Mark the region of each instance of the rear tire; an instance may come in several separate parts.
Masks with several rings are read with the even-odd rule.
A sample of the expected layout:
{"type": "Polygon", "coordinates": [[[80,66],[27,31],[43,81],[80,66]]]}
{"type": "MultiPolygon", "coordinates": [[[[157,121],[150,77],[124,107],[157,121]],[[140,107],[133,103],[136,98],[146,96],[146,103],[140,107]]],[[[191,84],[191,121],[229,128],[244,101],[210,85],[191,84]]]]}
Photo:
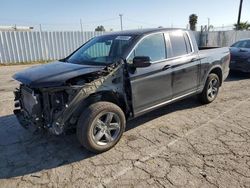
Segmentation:
{"type": "Polygon", "coordinates": [[[125,129],[126,123],[125,116],[121,108],[114,104],[109,102],[96,102],[85,109],[85,110],[81,115],[78,121],[77,128],[77,137],[80,143],[87,149],[91,151],[96,153],[100,153],[108,150],[115,146],[120,139],[125,129]]]}
{"type": "Polygon", "coordinates": [[[201,94],[199,94],[199,98],[200,100],[203,104],[207,104],[213,102],[216,98],[218,94],[220,85],[220,80],[218,76],[216,74],[212,73],[208,75],[208,77],[205,84],[204,88],[201,94]]]}

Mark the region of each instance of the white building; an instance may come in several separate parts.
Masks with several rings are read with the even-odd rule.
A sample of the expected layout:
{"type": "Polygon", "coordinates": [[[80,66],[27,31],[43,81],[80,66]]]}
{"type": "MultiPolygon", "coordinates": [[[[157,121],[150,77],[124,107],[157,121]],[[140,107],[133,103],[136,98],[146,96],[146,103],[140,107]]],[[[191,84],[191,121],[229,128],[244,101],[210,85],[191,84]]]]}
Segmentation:
{"type": "Polygon", "coordinates": [[[0,24],[0,31],[31,31],[35,28],[32,27],[26,26],[15,26],[17,25],[11,26],[1,26],[0,24]]]}

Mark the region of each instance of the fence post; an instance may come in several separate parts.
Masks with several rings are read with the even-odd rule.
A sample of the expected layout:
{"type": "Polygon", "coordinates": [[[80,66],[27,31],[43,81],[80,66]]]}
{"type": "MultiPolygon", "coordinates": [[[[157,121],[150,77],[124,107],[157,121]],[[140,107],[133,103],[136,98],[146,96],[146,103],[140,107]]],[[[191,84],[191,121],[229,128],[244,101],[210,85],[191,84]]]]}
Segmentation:
{"type": "Polygon", "coordinates": [[[234,42],[238,41],[237,40],[237,37],[238,31],[237,29],[235,32],[235,37],[234,42]]]}
{"type": "Polygon", "coordinates": [[[46,41],[44,36],[43,33],[41,24],[39,24],[39,30],[41,42],[42,56],[42,60],[44,61],[48,61],[48,60],[49,56],[48,58],[48,53],[46,41]]]}
{"type": "Polygon", "coordinates": [[[2,32],[0,30],[0,64],[4,63],[3,62],[3,56],[5,55],[2,55],[4,49],[3,48],[2,36],[2,32]]]}

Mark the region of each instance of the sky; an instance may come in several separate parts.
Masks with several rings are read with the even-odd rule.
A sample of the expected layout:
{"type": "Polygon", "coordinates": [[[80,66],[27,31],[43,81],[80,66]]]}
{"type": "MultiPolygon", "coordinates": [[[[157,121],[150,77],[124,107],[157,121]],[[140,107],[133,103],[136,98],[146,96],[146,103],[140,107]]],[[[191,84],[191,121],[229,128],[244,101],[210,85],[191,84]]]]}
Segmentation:
{"type": "MultiPolygon", "coordinates": [[[[189,14],[195,13],[198,17],[198,30],[201,25],[206,25],[209,17],[210,21],[210,24],[216,27],[222,27],[225,29],[237,22],[239,4],[240,0],[70,0],[0,0],[0,25],[32,26],[36,29],[39,29],[39,23],[41,26],[42,30],[81,30],[80,20],[82,20],[82,26],[83,30],[93,31],[98,25],[103,25],[106,30],[120,30],[120,25],[119,14],[123,14],[123,28],[128,29],[149,28],[162,26],[165,27],[170,27],[187,28],[189,14]]],[[[243,0],[243,7],[241,20],[250,22],[250,0],[243,0]]]]}

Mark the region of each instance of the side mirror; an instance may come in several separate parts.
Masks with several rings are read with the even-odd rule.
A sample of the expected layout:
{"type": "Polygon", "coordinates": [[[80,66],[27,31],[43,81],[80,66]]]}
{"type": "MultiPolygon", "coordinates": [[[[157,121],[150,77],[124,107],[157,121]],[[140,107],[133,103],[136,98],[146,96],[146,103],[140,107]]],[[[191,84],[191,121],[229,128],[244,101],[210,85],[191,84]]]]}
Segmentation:
{"type": "Polygon", "coordinates": [[[135,58],[134,56],[133,63],[134,67],[137,68],[147,67],[151,65],[150,61],[150,57],[146,56],[136,56],[135,58]]]}

